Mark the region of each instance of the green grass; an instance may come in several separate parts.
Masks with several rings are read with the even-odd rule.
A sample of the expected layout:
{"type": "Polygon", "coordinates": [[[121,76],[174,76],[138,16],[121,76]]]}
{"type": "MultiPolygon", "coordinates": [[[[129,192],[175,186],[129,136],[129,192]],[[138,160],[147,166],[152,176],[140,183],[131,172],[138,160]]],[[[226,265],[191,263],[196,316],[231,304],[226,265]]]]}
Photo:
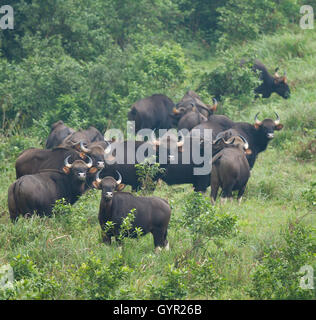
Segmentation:
{"type": "MultiPolygon", "coordinates": [[[[101,242],[100,229],[97,218],[100,196],[100,191],[90,190],[70,209],[70,213],[47,218],[20,219],[16,224],[12,224],[9,219],[7,204],[7,189],[15,178],[14,161],[21,150],[31,146],[39,146],[40,142],[39,138],[21,137],[1,138],[0,160],[7,162],[1,164],[0,207],[0,265],[13,262],[18,255],[27,256],[35,264],[38,271],[34,271],[24,278],[31,279],[36,284],[41,283],[44,291],[40,294],[34,293],[30,298],[61,299],[73,299],[93,297],[89,284],[95,285],[99,276],[111,273],[103,271],[102,266],[108,266],[112,260],[119,257],[123,265],[121,271],[124,275],[124,280],[115,279],[117,285],[108,298],[123,299],[146,299],[154,296],[149,286],[170,290],[170,284],[180,290],[182,281],[195,275],[188,261],[193,258],[201,266],[206,257],[210,257],[215,274],[221,279],[220,289],[209,288],[209,293],[197,293],[192,289],[187,289],[184,293],[179,291],[177,296],[186,299],[250,299],[254,297],[248,293],[252,283],[252,277],[257,267],[261,263],[267,247],[283,242],[280,232],[287,224],[289,220],[306,214],[310,209],[301,195],[316,178],[316,157],[313,153],[308,159],[304,159],[304,152],[297,152],[298,148],[315,138],[316,116],[316,92],[315,88],[316,76],[316,33],[299,31],[263,38],[250,45],[257,45],[260,59],[273,69],[277,65],[286,68],[293,94],[289,100],[285,100],[274,94],[267,100],[259,99],[244,107],[236,120],[252,122],[256,112],[261,111],[260,117],[272,117],[274,110],[278,112],[285,129],[275,134],[275,138],[264,153],[260,154],[253,169],[242,204],[228,203],[219,209],[224,212],[229,211],[237,215],[237,233],[227,238],[210,240],[206,245],[207,253],[202,247],[192,251],[192,235],[179,224],[179,219],[183,216],[185,199],[192,193],[192,185],[183,185],[170,187],[162,183],[153,194],[166,199],[172,204],[172,216],[168,236],[171,251],[155,254],[152,236],[148,235],[137,240],[127,240],[121,249],[117,245],[107,246],[101,242]],[[100,275],[91,272],[86,265],[92,258],[100,259],[101,263],[93,262],[100,275]],[[176,272],[171,272],[169,266],[174,265],[176,272]]],[[[197,49],[188,48],[187,60],[197,59],[188,68],[188,79],[184,86],[188,88],[197,82],[192,78],[196,71],[212,70],[220,61],[220,57],[199,53],[197,49]]],[[[309,215],[303,220],[302,224],[316,228],[316,215],[309,215]]],[[[39,289],[22,291],[15,297],[28,298],[31,292],[39,289]]],[[[19,260],[18,266],[28,268],[25,263],[19,260]]]]}

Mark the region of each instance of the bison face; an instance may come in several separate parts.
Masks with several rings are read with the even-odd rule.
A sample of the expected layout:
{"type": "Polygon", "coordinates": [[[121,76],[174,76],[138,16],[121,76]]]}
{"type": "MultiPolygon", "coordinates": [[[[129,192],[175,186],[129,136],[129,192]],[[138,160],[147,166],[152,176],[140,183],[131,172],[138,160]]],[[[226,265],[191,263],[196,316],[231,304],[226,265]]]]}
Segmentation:
{"type": "Polygon", "coordinates": [[[104,154],[104,149],[100,146],[96,146],[91,148],[90,156],[92,157],[94,165],[95,166],[99,169],[103,169],[105,165],[104,154]]]}
{"type": "Polygon", "coordinates": [[[290,97],[290,89],[287,83],[286,77],[281,77],[279,78],[275,78],[273,84],[273,91],[275,92],[284,98],[287,99],[290,97]]]}
{"type": "Polygon", "coordinates": [[[69,158],[72,156],[68,156],[65,160],[64,163],[65,165],[63,169],[64,173],[71,176],[74,180],[74,182],[84,182],[86,179],[87,172],[92,166],[92,159],[88,156],[89,162],[89,163],[84,162],[86,161],[80,160],[76,160],[72,163],[69,163],[69,158]]]}
{"type": "Polygon", "coordinates": [[[276,130],[278,131],[282,129],[283,127],[283,125],[278,122],[280,121],[275,121],[271,119],[266,119],[261,122],[256,122],[254,126],[255,126],[256,130],[258,130],[259,134],[269,140],[273,139],[274,137],[274,131],[276,130]]]}
{"type": "Polygon", "coordinates": [[[96,178],[97,179],[93,182],[93,186],[97,189],[103,190],[102,191],[102,197],[106,202],[111,201],[113,197],[114,191],[120,191],[124,189],[125,185],[121,183],[122,179],[121,174],[117,171],[119,178],[120,179],[116,180],[113,177],[109,176],[105,177],[101,180],[99,177],[99,175],[102,170],[101,170],[97,173],[96,178]]]}

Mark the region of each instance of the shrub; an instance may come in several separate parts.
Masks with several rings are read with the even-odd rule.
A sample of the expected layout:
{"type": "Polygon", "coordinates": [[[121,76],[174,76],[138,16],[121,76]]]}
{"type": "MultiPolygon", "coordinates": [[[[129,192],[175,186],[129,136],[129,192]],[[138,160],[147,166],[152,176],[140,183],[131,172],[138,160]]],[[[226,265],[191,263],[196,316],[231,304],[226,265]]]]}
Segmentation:
{"type": "Polygon", "coordinates": [[[148,194],[152,193],[155,189],[157,184],[157,176],[165,171],[165,169],[161,168],[159,163],[154,163],[152,164],[147,158],[144,162],[139,164],[135,164],[136,172],[138,178],[138,182],[141,184],[142,188],[142,193],[144,194],[148,194]]]}
{"type": "Polygon", "coordinates": [[[158,285],[150,282],[147,286],[147,291],[148,299],[161,300],[179,300],[183,299],[187,296],[188,292],[187,279],[187,272],[186,268],[181,269],[177,268],[173,265],[168,264],[165,277],[158,285]]]}
{"type": "MultiPolygon", "coordinates": [[[[253,99],[254,95],[253,91],[259,84],[258,76],[251,68],[255,57],[255,53],[250,51],[236,54],[235,52],[230,51],[221,52],[223,63],[210,72],[202,75],[199,87],[199,90],[205,90],[216,97],[217,99],[224,98],[224,104],[228,102],[227,99],[234,99],[234,103],[238,103],[239,109],[241,109],[253,99]],[[242,66],[240,65],[242,58],[247,62],[242,66]]],[[[231,107],[226,109],[231,109],[231,107]]]]}
{"type": "Polygon", "coordinates": [[[92,253],[86,261],[82,263],[78,270],[73,273],[73,279],[76,283],[75,290],[78,295],[81,299],[112,299],[115,297],[115,293],[121,281],[126,278],[130,271],[130,269],[124,265],[122,256],[118,255],[107,263],[106,263],[92,253]]]}
{"type": "Polygon", "coordinates": [[[310,299],[316,297],[315,290],[305,290],[300,287],[300,280],[303,275],[299,272],[300,268],[311,263],[313,255],[312,233],[310,228],[293,221],[289,221],[289,223],[282,229],[281,234],[282,243],[265,247],[265,253],[263,257],[252,276],[252,284],[249,292],[251,296],[257,299],[310,299]]]}
{"type": "Polygon", "coordinates": [[[261,34],[272,33],[288,24],[289,19],[299,16],[299,6],[296,0],[283,0],[281,5],[272,0],[253,0],[249,1],[239,0],[228,0],[224,6],[218,8],[217,11],[219,13],[218,22],[218,28],[217,33],[219,38],[217,48],[223,49],[229,47],[233,44],[256,39],[261,34]]]}
{"type": "Polygon", "coordinates": [[[9,262],[13,269],[14,275],[14,280],[12,288],[0,288],[0,299],[20,300],[25,299],[53,299],[60,287],[56,280],[54,276],[47,275],[47,270],[39,270],[34,262],[30,258],[28,255],[22,255],[20,254],[16,256],[9,262]]]}
{"type": "Polygon", "coordinates": [[[190,194],[184,204],[184,214],[181,223],[185,227],[192,233],[193,239],[202,239],[209,240],[214,238],[227,237],[233,235],[236,230],[237,217],[234,214],[226,212],[222,212],[221,209],[211,205],[209,198],[204,196],[200,193],[194,193],[190,194]]]}

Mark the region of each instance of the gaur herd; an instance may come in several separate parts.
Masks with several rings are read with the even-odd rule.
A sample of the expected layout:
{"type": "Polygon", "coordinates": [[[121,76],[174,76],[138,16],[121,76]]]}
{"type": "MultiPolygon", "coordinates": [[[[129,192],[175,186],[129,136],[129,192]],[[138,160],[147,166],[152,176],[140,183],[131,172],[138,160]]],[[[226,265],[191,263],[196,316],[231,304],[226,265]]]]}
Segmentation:
{"type": "MultiPolygon", "coordinates": [[[[163,172],[156,175],[155,180],[161,179],[169,185],[182,184],[192,184],[195,191],[205,192],[211,185],[211,202],[215,204],[219,188],[222,189],[221,202],[232,199],[232,191],[238,191],[238,199],[240,203],[253,167],[259,153],[265,151],[275,132],[284,128],[277,113],[274,119],[259,120],[259,113],[255,114],[253,123],[236,122],[223,115],[216,115],[217,102],[214,98],[212,104],[205,104],[196,92],[189,90],[177,104],[163,94],[155,94],[135,102],[128,113],[128,120],[135,121],[135,130],[148,129],[155,130],[177,128],[181,137],[176,136],[175,152],[171,150],[170,138],[158,137],[154,134],[146,141],[135,141],[135,147],[131,152],[127,146],[129,141],[107,141],[101,133],[92,126],[85,130],[75,130],[66,126],[61,120],[53,124],[46,142],[46,149],[31,148],[23,151],[18,157],[15,164],[17,180],[8,188],[8,204],[10,217],[13,222],[20,216],[43,215],[51,215],[56,200],[63,198],[72,205],[89,188],[101,189],[101,198],[99,210],[99,221],[103,234],[103,241],[110,244],[112,236],[118,238],[121,222],[135,208],[135,218],[132,228],[141,227],[143,234],[152,233],[155,248],[169,248],[167,238],[167,230],[171,214],[170,206],[166,200],[156,197],[139,197],[127,192],[122,192],[126,184],[130,185],[134,191],[142,187],[135,166],[127,161],[128,156],[135,156],[139,148],[149,148],[153,153],[163,172]],[[206,160],[213,166],[210,174],[196,175],[194,170],[202,164],[195,164],[192,159],[194,154],[191,148],[187,163],[181,161],[187,147],[198,142],[198,151],[202,153],[208,145],[212,147],[210,157],[206,160]],[[117,150],[124,150],[124,161],[116,163],[117,150]],[[105,228],[108,221],[114,222],[114,230],[109,231],[105,228]],[[161,149],[167,154],[167,162],[161,162],[161,149]],[[212,129],[212,137],[204,136],[205,129],[212,129]],[[110,153],[114,144],[119,147],[114,154],[110,153]]],[[[285,73],[281,78],[275,70],[274,76],[270,75],[264,65],[257,60],[253,66],[253,70],[259,70],[262,83],[255,91],[256,95],[261,94],[263,98],[268,98],[274,91],[284,98],[289,98],[290,92],[285,73]]]]}

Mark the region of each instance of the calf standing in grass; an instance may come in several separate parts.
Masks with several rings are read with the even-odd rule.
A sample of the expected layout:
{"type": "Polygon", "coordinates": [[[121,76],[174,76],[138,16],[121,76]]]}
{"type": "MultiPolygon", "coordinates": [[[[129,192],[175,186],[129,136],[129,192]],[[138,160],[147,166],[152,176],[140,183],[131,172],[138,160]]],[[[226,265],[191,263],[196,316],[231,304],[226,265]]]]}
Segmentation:
{"type": "MultiPolygon", "coordinates": [[[[122,221],[132,209],[136,209],[136,212],[132,232],[137,227],[141,228],[144,235],[150,232],[153,235],[155,248],[163,247],[169,250],[169,245],[167,239],[167,230],[171,214],[171,210],[167,201],[157,197],[136,197],[130,193],[126,192],[120,192],[126,186],[121,183],[122,179],[120,174],[118,171],[119,180],[116,180],[112,177],[108,176],[101,179],[99,177],[99,171],[93,184],[95,188],[103,190],[102,191],[99,213],[99,222],[102,230],[104,231],[108,221],[112,221],[114,224],[114,229],[103,233],[103,242],[111,245],[111,236],[118,238],[122,221]]],[[[132,233],[136,236],[136,232],[132,233]]]]}
{"type": "Polygon", "coordinates": [[[214,156],[212,160],[211,185],[211,200],[213,204],[215,203],[219,187],[222,187],[222,202],[226,202],[226,198],[230,198],[232,201],[232,191],[238,190],[238,202],[240,203],[250,175],[250,167],[245,154],[250,154],[251,150],[248,147],[248,143],[242,136],[233,136],[228,140],[223,142],[227,145],[223,149],[214,156]]]}

